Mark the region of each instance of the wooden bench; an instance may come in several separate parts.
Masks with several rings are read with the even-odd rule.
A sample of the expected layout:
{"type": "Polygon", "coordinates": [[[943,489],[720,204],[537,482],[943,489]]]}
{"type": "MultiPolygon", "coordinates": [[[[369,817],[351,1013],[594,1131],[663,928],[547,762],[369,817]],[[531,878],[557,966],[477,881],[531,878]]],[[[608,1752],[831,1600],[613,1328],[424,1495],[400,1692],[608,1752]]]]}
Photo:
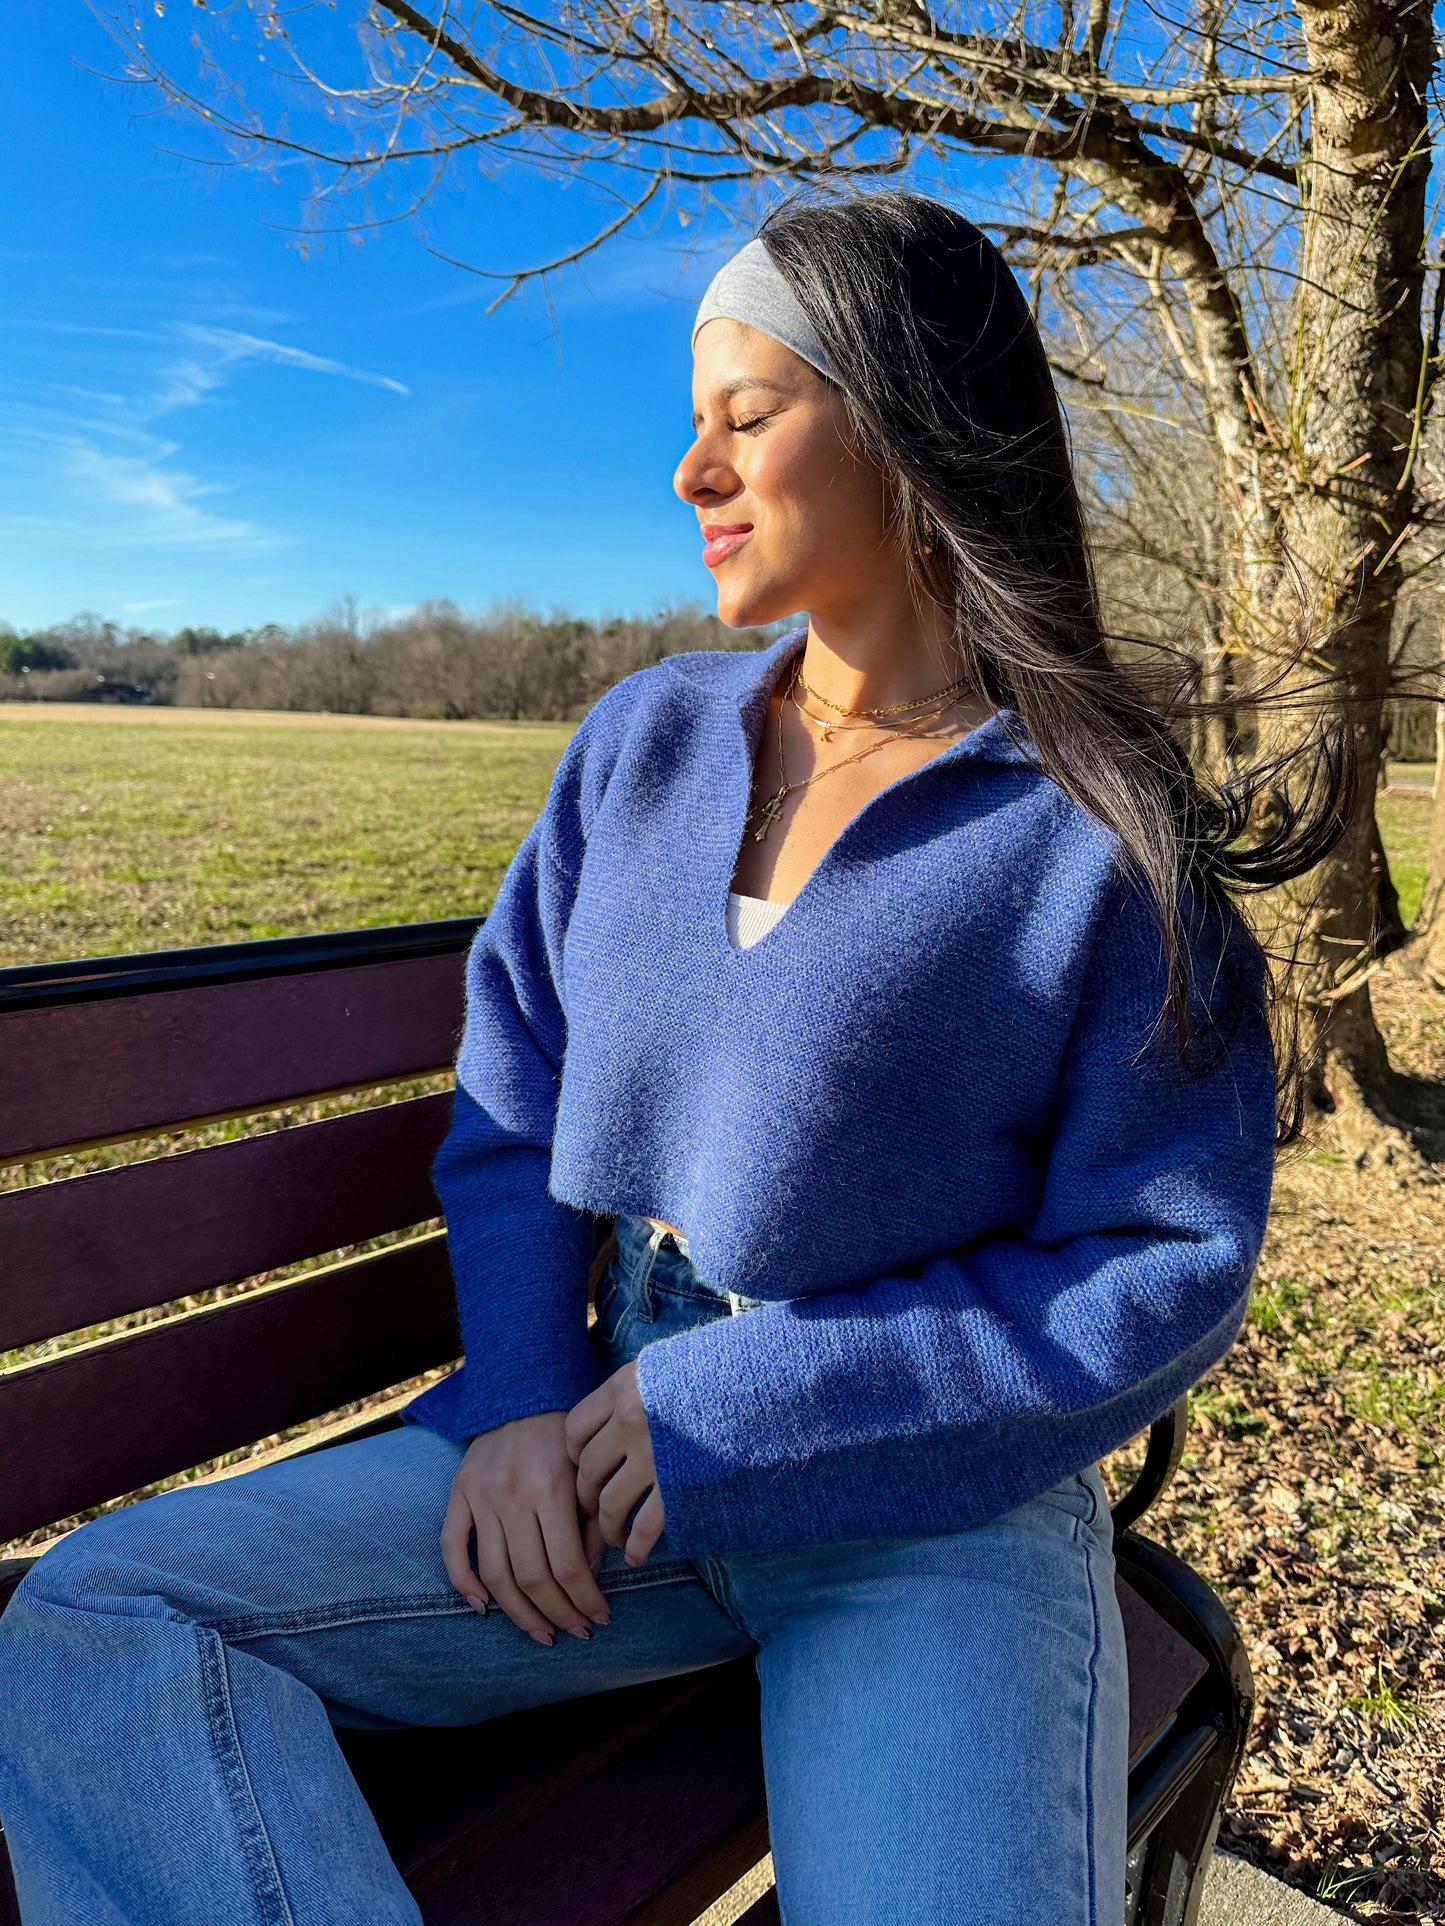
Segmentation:
{"type": "MultiPolygon", "coordinates": [[[[459,1340],[445,1245],[428,1171],[451,1112],[449,1094],[398,1095],[396,1086],[449,1070],[463,1017],[463,956],[477,923],[469,920],[0,971],[0,1166],[25,1166],[67,1151],[126,1142],[131,1162],[0,1193],[0,1355],[167,1306],[155,1320],[28,1359],[0,1375],[0,1545],[48,1533],[90,1509],[370,1398],[375,1406],[276,1449],[314,1449],[394,1421],[403,1382],[457,1357],[459,1340]],[[355,1093],[344,1114],[177,1151],[152,1139],[223,1119],[255,1119],[338,1093],[355,1093]],[[179,1301],[328,1255],[336,1260],[190,1310],[179,1301]],[[343,1255],[380,1237],[385,1248],[343,1255]]],[[[478,1745],[474,1728],[343,1735],[345,1752],[429,1926],[686,1926],[765,1854],[767,1832],[752,1665],[745,1663],[507,1718],[478,1745]]],[[[1143,1474],[1115,1509],[1119,1585],[1131,1660],[1129,1926],[1192,1926],[1220,1812],[1241,1755],[1254,1695],[1244,1650],[1222,1603],[1187,1565],[1131,1528],[1174,1473],[1184,1443],[1184,1404],[1153,1428],[1143,1474]]],[[[0,1561],[1,1607],[30,1561],[0,1561]]],[[[0,1921],[19,1918],[0,1851],[0,1921]]],[[[777,1919],[771,1893],[746,1914],[750,1926],[777,1919]]]]}

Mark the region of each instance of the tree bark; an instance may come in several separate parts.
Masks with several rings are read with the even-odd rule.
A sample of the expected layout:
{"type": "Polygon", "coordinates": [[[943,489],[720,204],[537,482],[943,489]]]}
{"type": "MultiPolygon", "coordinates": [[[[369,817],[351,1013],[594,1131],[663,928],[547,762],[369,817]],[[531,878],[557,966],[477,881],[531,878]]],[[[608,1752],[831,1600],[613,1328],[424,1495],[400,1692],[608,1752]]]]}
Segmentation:
{"type": "MultiPolygon", "coordinates": [[[[1435,880],[1429,925],[1421,931],[1418,961],[1423,977],[1435,990],[1445,993],[1445,914],[1441,913],[1441,884],[1435,880]]],[[[1432,823],[1427,864],[1427,884],[1445,874],[1445,812],[1440,799],[1441,786],[1437,777],[1436,796],[1432,812],[1432,823]]],[[[1422,899],[1422,913],[1426,905],[1422,899]]]]}
{"type": "MultiPolygon", "coordinates": [[[[1442,779],[1442,760],[1445,756],[1445,705],[1437,707],[1435,719],[1436,752],[1434,793],[1424,889],[1415,924],[1416,957],[1425,978],[1435,988],[1445,993],[1445,783],[1442,779]]],[[[1445,669],[1445,631],[1442,631],[1441,667],[1445,669]]]]}
{"type": "MultiPolygon", "coordinates": [[[[1224,650],[1209,662],[1205,692],[1217,699],[1232,674],[1247,687],[1277,649],[1292,650],[1306,631],[1314,648],[1286,686],[1304,687],[1324,668],[1345,677],[1338,693],[1271,717],[1250,749],[1290,748],[1318,728],[1322,715],[1346,721],[1358,771],[1358,804],[1341,843],[1324,863],[1261,907],[1266,940],[1297,958],[1313,1104],[1334,1113],[1359,1156],[1411,1157],[1410,1132],[1445,1127],[1445,1102],[1393,1071],[1371,1007],[1367,968],[1405,939],[1375,812],[1393,619],[1401,584],[1398,550],[1417,508],[1410,464],[1422,398],[1422,307],[1429,152],[1427,106],[1436,53],[1429,15],[1411,0],[1295,0],[1312,81],[1310,141],[1302,191],[1300,272],[1287,341],[1286,420],[1270,420],[1239,299],[1176,169],[1138,166],[1136,157],[1096,135],[1064,163],[1159,237],[1159,255],[1181,287],[1190,316],[1193,367],[1213,423],[1222,495],[1233,530],[1219,640],[1224,650]]],[[[1206,765],[1216,774],[1225,764],[1228,721],[1206,727],[1206,765]]]]}
{"type": "MultiPolygon", "coordinates": [[[[1348,675],[1342,706],[1358,757],[1359,795],[1353,818],[1337,850],[1307,878],[1279,893],[1278,914],[1300,934],[1299,959],[1306,978],[1315,1101],[1335,1116],[1358,1161],[1409,1154],[1399,1135],[1443,1121],[1418,1088],[1392,1070],[1371,1009],[1368,982],[1340,994],[1378,952],[1385,924],[1375,807],[1393,614],[1400,587],[1398,546],[1414,519],[1415,499],[1408,463],[1423,371],[1422,294],[1429,161],[1427,99],[1436,54],[1428,11],[1405,0],[1295,0],[1314,84],[1298,290],[1293,317],[1286,477],[1280,525],[1287,564],[1273,616],[1285,622],[1297,612],[1319,638],[1316,654],[1325,665],[1348,675]]],[[[1302,736],[1317,716],[1306,709],[1271,720],[1274,739],[1302,736]]]]}
{"type": "Polygon", "coordinates": [[[1378,816],[1372,813],[1373,836],[1372,857],[1377,909],[1375,937],[1373,947],[1376,957],[1391,954],[1408,943],[1411,933],[1403,921],[1398,890],[1390,873],[1388,856],[1378,822],[1378,816]]]}

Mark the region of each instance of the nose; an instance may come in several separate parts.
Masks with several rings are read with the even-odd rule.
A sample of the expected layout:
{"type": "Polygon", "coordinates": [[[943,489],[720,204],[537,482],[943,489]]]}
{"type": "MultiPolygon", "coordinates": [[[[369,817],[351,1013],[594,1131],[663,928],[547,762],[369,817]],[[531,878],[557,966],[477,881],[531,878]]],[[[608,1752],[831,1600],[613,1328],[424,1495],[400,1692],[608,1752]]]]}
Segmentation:
{"type": "Polygon", "coordinates": [[[699,509],[726,500],[738,492],[742,484],[736,472],[715,450],[708,447],[706,438],[700,435],[679,463],[673,478],[674,490],[681,500],[699,509]]]}

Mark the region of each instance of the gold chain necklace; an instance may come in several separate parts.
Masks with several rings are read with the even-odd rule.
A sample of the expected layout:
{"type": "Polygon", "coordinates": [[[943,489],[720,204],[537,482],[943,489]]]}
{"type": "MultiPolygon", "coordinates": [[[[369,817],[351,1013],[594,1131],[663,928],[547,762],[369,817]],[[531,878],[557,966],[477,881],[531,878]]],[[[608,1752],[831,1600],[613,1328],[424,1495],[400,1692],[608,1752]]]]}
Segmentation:
{"type": "MultiPolygon", "coordinates": [[[[835,733],[842,734],[863,730],[882,729],[897,735],[911,732],[912,722],[904,724],[884,721],[845,721],[835,717],[818,717],[808,711],[801,700],[796,682],[790,688],[788,698],[806,722],[821,731],[821,741],[830,741],[835,733]]],[[[958,702],[957,696],[946,696],[914,719],[921,724],[930,721],[958,702]]]]}
{"type": "Polygon", "coordinates": [[[760,825],[753,833],[752,840],[762,841],[780,819],[788,796],[833,772],[865,758],[900,737],[920,733],[924,723],[934,718],[928,714],[896,728],[879,740],[797,782],[789,782],[786,775],[783,730],[783,712],[801,679],[801,658],[796,665],[787,690],[778,707],[778,758],[780,787],[749,813],[745,826],[757,817],[760,825]]]}
{"type": "Polygon", "coordinates": [[[795,682],[811,697],[840,716],[874,718],[911,712],[943,699],[952,697],[969,686],[969,679],[965,677],[932,694],[909,702],[875,708],[848,708],[833,701],[813,689],[801,675],[801,655],[795,670],[795,682]]]}

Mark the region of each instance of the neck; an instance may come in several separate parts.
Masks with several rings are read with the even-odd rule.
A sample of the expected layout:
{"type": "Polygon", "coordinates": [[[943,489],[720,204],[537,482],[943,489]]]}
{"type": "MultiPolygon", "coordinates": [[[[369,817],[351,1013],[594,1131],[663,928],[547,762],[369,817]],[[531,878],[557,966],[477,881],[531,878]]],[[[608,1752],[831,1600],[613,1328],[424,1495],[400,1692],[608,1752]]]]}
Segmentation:
{"type": "Polygon", "coordinates": [[[851,709],[875,708],[924,698],[959,680],[964,672],[963,661],[943,611],[934,605],[922,610],[906,595],[887,605],[839,619],[816,611],[811,616],[802,665],[803,679],[828,700],[851,709]]]}

